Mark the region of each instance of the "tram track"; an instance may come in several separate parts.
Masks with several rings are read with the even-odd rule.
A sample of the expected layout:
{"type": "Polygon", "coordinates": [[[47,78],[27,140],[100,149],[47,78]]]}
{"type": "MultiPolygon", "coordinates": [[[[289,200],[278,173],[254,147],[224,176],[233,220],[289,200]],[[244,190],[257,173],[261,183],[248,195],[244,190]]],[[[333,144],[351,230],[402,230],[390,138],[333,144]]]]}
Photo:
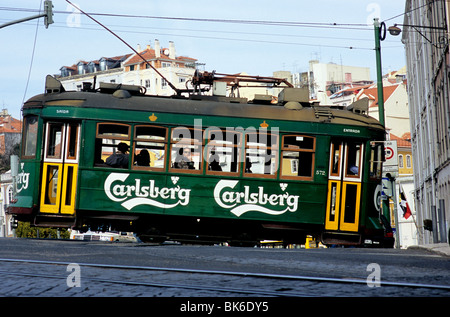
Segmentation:
{"type": "MultiPolygon", "coordinates": [[[[217,292],[227,294],[237,294],[251,296],[267,296],[286,297],[308,296],[303,292],[299,291],[305,283],[311,285],[335,285],[339,288],[339,284],[352,284],[356,287],[369,288],[367,279],[291,275],[260,273],[194,269],[178,268],[121,265],[86,263],[76,263],[83,269],[117,270],[116,277],[124,272],[144,272],[152,274],[181,274],[176,280],[194,280],[199,279],[203,282],[199,284],[173,283],[168,280],[157,281],[161,276],[155,279],[151,274],[147,280],[140,281],[123,278],[113,278],[93,276],[86,274],[82,276],[84,283],[88,282],[115,285],[138,286],[151,288],[178,289],[196,291],[217,292]],[[232,287],[218,286],[217,279],[228,279],[233,278],[238,280],[247,279],[252,281],[247,283],[237,283],[240,285],[244,284],[246,287],[232,287]],[[272,289],[249,287],[246,285],[272,285],[272,289]],[[204,283],[206,276],[210,277],[208,281],[204,283]]],[[[425,289],[446,292],[450,292],[450,285],[427,284],[386,281],[379,281],[379,287],[395,287],[413,289],[425,289]]],[[[67,275],[61,274],[0,270],[0,275],[5,275],[51,279],[66,279],[67,275]]],[[[74,263],[70,262],[12,259],[0,258],[0,263],[7,263],[54,266],[67,266],[74,263]]]]}

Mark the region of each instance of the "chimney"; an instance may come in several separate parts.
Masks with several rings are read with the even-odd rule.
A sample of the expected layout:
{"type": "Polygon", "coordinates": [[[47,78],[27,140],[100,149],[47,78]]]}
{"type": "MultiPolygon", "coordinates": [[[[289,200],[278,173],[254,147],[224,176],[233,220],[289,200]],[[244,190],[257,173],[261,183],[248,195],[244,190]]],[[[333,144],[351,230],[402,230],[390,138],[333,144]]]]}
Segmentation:
{"type": "Polygon", "coordinates": [[[157,39],[155,39],[155,54],[156,58],[160,58],[161,54],[161,50],[159,40],[157,39]]]}
{"type": "Polygon", "coordinates": [[[173,41],[169,41],[169,58],[171,59],[175,59],[175,46],[173,41]]]}
{"type": "Polygon", "coordinates": [[[137,44],[137,52],[141,52],[141,48],[140,44],[137,44]]]}

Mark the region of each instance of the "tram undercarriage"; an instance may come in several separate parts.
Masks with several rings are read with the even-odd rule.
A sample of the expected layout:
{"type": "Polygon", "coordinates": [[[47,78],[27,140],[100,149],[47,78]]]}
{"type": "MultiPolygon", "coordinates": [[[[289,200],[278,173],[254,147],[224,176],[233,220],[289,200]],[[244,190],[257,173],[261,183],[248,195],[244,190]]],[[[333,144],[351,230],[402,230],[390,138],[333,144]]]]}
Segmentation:
{"type": "Polygon", "coordinates": [[[90,211],[78,211],[76,217],[43,214],[15,216],[19,221],[29,221],[36,226],[43,227],[64,227],[84,231],[112,231],[135,232],[142,242],[148,242],[161,243],[165,241],[174,241],[191,244],[206,244],[227,243],[233,246],[252,246],[259,245],[261,241],[266,240],[278,241],[284,245],[305,245],[307,236],[311,236],[316,240],[329,247],[341,246],[346,247],[374,247],[393,248],[394,240],[391,229],[384,233],[380,230],[364,230],[364,232],[346,233],[334,231],[326,231],[322,225],[282,223],[242,220],[229,220],[218,218],[203,218],[183,216],[120,214],[114,214],[90,211]]]}
{"type": "Polygon", "coordinates": [[[271,223],[260,221],[238,220],[231,220],[219,218],[204,218],[184,216],[150,215],[131,215],[123,214],[111,216],[98,213],[84,212],[78,214],[75,228],[79,230],[88,230],[99,231],[110,230],[135,232],[143,242],[162,242],[166,240],[172,240],[187,243],[199,244],[220,243],[227,242],[232,245],[251,246],[258,244],[262,240],[277,240],[282,241],[286,244],[304,244],[306,240],[306,235],[313,231],[317,237],[321,226],[316,226],[287,223],[271,223]]]}

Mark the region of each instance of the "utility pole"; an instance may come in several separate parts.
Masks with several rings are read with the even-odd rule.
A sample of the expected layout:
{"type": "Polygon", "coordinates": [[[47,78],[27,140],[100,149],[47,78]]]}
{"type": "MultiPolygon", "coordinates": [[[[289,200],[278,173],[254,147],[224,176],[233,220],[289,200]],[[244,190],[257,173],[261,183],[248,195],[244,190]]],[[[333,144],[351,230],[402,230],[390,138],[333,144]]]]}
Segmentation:
{"type": "MultiPolygon", "coordinates": [[[[376,58],[377,82],[378,103],[379,115],[379,121],[385,129],[385,122],[384,99],[383,87],[382,76],[381,51],[381,40],[384,40],[385,34],[381,34],[382,27],[380,25],[379,19],[375,17],[374,22],[375,48],[376,58]]],[[[385,195],[382,200],[382,212],[385,217],[390,221],[390,217],[388,199],[385,195]]],[[[384,139],[386,141],[386,134],[384,139]]]]}
{"type": "MultiPolygon", "coordinates": [[[[385,128],[385,115],[384,102],[383,81],[382,74],[381,51],[381,42],[386,38],[386,26],[384,22],[380,23],[378,18],[374,18],[375,46],[376,58],[377,80],[378,106],[379,112],[379,121],[385,128]]],[[[392,191],[391,195],[384,194],[382,200],[382,213],[391,223],[389,199],[392,198],[394,205],[395,240],[395,247],[400,249],[399,228],[397,209],[396,184],[395,177],[392,177],[390,173],[383,172],[383,173],[390,184],[392,191]]],[[[389,32],[393,35],[398,35],[396,28],[389,27],[389,32]]],[[[385,145],[386,143],[386,133],[385,135],[385,145]]],[[[397,155],[396,150],[394,155],[397,155]]],[[[383,171],[385,167],[383,166],[383,171]]]]}
{"type": "Polygon", "coordinates": [[[379,117],[379,121],[385,128],[385,121],[384,100],[383,88],[382,75],[381,52],[381,41],[384,40],[386,30],[385,25],[380,25],[379,19],[375,17],[374,21],[375,43],[376,60],[377,76],[377,85],[378,99],[379,117]],[[384,26],[384,34],[381,34],[382,30],[382,26],[384,26]]]}
{"type": "MultiPolygon", "coordinates": [[[[375,48],[376,58],[377,82],[378,103],[379,121],[385,129],[385,115],[384,102],[383,81],[382,74],[381,51],[381,41],[385,40],[386,34],[386,26],[384,22],[380,23],[378,18],[374,18],[374,23],[375,48]]],[[[392,193],[393,191],[392,197],[394,201],[394,213],[396,230],[395,233],[395,244],[396,248],[399,248],[399,230],[396,206],[395,187],[395,178],[388,177],[391,187],[393,186],[392,193]]],[[[390,223],[391,222],[389,200],[389,195],[383,194],[381,203],[382,213],[390,223]]],[[[384,139],[386,142],[386,133],[384,139]]],[[[384,191],[383,181],[382,186],[384,191]]],[[[387,174],[384,171],[383,174],[387,174]]]]}
{"type": "Polygon", "coordinates": [[[35,19],[39,18],[44,17],[44,24],[47,29],[50,24],[54,23],[53,18],[53,8],[52,1],[48,0],[47,0],[45,1],[44,2],[44,13],[25,18],[13,21],[0,25],[0,29],[8,26],[35,19]]]}

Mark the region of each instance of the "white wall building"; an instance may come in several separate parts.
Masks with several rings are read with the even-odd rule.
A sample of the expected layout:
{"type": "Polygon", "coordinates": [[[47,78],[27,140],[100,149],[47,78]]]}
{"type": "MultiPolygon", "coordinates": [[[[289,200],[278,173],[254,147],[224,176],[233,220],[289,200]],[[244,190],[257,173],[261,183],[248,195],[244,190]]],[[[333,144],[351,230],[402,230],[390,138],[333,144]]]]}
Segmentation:
{"type": "MultiPolygon", "coordinates": [[[[159,41],[155,39],[155,46],[153,49],[149,44],[145,50],[139,52],[142,57],[155,68],[170,82],[178,89],[186,89],[186,84],[195,72],[195,64],[197,60],[189,57],[181,56],[176,56],[175,43],[169,42],[169,48],[161,48],[159,41]]],[[[124,84],[138,85],[146,87],[147,94],[165,96],[173,95],[174,92],[163,78],[161,78],[139,55],[135,54],[127,59],[123,64],[124,70],[122,79],[124,84]]]]}
{"type": "MultiPolygon", "coordinates": [[[[384,80],[383,85],[386,130],[400,137],[410,132],[409,107],[407,89],[407,85],[405,81],[401,81],[394,83],[384,80]]],[[[379,118],[378,96],[378,92],[376,84],[359,86],[343,89],[337,92],[329,97],[330,104],[335,105],[343,106],[345,107],[350,105],[354,102],[364,98],[368,98],[368,115],[378,120],[379,118]]]]}
{"type": "Polygon", "coordinates": [[[0,175],[0,237],[9,237],[13,235],[13,232],[11,228],[11,219],[12,217],[8,214],[6,214],[6,209],[9,204],[12,197],[13,191],[13,186],[11,174],[11,171],[9,171],[0,175]]]}
{"type": "Polygon", "coordinates": [[[310,95],[312,99],[317,99],[322,104],[326,105],[330,104],[329,96],[348,85],[360,86],[373,83],[370,77],[370,67],[362,67],[341,65],[332,63],[321,63],[316,60],[311,60],[309,63],[309,69],[308,76],[310,84],[310,95]]]}
{"type": "MultiPolygon", "coordinates": [[[[388,131],[400,137],[410,132],[409,109],[407,90],[405,81],[391,85],[383,86],[385,117],[385,124],[388,131]]],[[[364,89],[359,93],[357,100],[365,97],[369,98],[369,116],[379,119],[378,95],[376,86],[375,88],[364,89]]]]}
{"type": "Polygon", "coordinates": [[[130,57],[132,55],[130,54],[113,57],[103,57],[98,60],[88,62],[84,61],[79,61],[78,63],[71,66],[63,66],[60,68],[61,74],[58,79],[60,80],[66,91],[80,91],[83,87],[83,82],[87,82],[94,83],[94,76],[97,88],[99,82],[115,83],[122,83],[122,77],[123,69],[122,65],[123,61],[130,57]]]}
{"type": "Polygon", "coordinates": [[[450,79],[448,75],[450,71],[449,35],[450,29],[450,1],[407,0],[405,6],[404,25],[413,25],[417,27],[403,27],[402,38],[406,51],[409,102],[410,108],[411,131],[413,160],[414,164],[415,202],[417,213],[417,223],[419,227],[419,243],[423,244],[449,242],[450,201],[450,79]]]}
{"type": "Polygon", "coordinates": [[[401,248],[406,248],[414,245],[418,245],[419,241],[419,234],[417,219],[417,214],[415,206],[414,195],[414,183],[413,176],[399,176],[396,180],[397,209],[397,216],[398,222],[397,226],[399,234],[399,244],[401,248]],[[403,211],[401,207],[401,200],[399,196],[400,188],[401,186],[403,190],[405,195],[406,200],[408,204],[412,214],[407,218],[403,217],[403,211]]]}
{"type": "Polygon", "coordinates": [[[130,54],[107,58],[103,57],[98,60],[86,62],[87,61],[81,61],[71,66],[64,66],[60,68],[61,74],[58,78],[66,90],[79,91],[83,88],[83,82],[95,83],[97,89],[100,82],[123,84],[139,85],[146,88],[146,94],[166,96],[173,95],[174,91],[170,87],[165,80],[160,77],[146,62],[150,63],[156,69],[169,81],[177,88],[182,89],[186,89],[186,83],[189,79],[194,74],[197,60],[193,58],[182,56],[176,56],[175,43],[169,42],[169,48],[162,48],[158,40],[155,40],[155,46],[153,49],[149,44],[144,51],[138,46],[137,50],[145,61],[137,54],[130,54]]]}

